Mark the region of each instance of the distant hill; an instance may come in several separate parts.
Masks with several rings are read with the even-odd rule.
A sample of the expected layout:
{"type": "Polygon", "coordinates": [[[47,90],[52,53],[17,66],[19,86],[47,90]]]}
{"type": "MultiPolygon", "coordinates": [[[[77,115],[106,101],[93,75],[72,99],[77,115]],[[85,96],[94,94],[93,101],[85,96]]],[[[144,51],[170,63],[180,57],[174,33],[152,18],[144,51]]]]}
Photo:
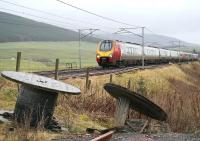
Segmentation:
{"type": "MultiPolygon", "coordinates": [[[[178,42],[177,42],[173,44],[172,41],[179,41],[179,39],[171,37],[161,35],[149,34],[145,34],[144,40],[145,44],[145,45],[157,47],[166,48],[174,50],[178,50],[178,42]]],[[[98,37],[102,38],[113,39],[126,42],[130,42],[134,43],[141,44],[141,37],[136,36],[132,34],[126,34],[122,35],[116,34],[110,35],[112,34],[103,34],[98,37]]],[[[181,50],[185,51],[189,51],[191,52],[195,49],[196,51],[200,51],[200,45],[190,43],[183,41],[181,41],[181,50]]]]}
{"type": "MultiPolygon", "coordinates": [[[[22,17],[10,14],[4,12],[0,12],[0,42],[5,42],[38,41],[77,41],[78,39],[78,33],[74,31],[62,28],[47,24],[39,22],[22,17]]],[[[145,34],[145,45],[149,45],[157,47],[159,46],[163,48],[170,48],[176,50],[178,50],[177,45],[177,43],[173,45],[170,41],[178,41],[178,39],[171,37],[161,35],[149,34],[145,34]]],[[[83,40],[91,42],[97,42],[103,39],[120,40],[120,41],[136,43],[141,44],[141,39],[140,37],[129,34],[125,35],[109,34],[102,34],[98,36],[99,39],[92,37],[88,37],[83,40]]],[[[195,48],[195,50],[200,52],[200,45],[190,43],[183,41],[181,41],[181,50],[188,51],[192,52],[195,48]]]]}
{"type": "MultiPolygon", "coordinates": [[[[0,42],[8,42],[27,41],[77,41],[78,39],[78,33],[74,31],[61,28],[47,24],[39,22],[25,18],[18,16],[2,12],[0,12],[0,42]]],[[[89,41],[94,42],[98,41],[98,39],[90,37],[89,37],[85,40],[89,41]]]]}

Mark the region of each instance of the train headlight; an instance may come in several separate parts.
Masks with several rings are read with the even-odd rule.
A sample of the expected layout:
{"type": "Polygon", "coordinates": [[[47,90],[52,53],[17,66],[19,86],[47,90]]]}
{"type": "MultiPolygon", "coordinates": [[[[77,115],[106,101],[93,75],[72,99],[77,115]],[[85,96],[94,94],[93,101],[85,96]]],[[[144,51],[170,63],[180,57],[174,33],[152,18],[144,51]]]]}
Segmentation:
{"type": "Polygon", "coordinates": [[[112,58],[112,54],[109,54],[109,57],[112,58]]]}
{"type": "Polygon", "coordinates": [[[98,54],[95,56],[98,58],[100,58],[100,55],[98,54]]]}

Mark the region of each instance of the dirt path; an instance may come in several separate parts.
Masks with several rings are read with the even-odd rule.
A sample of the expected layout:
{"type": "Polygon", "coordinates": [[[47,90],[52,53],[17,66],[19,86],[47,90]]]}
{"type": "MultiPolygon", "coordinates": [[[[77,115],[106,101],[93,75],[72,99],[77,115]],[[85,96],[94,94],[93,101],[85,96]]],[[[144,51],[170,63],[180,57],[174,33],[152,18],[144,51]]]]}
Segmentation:
{"type": "MultiPolygon", "coordinates": [[[[189,134],[173,133],[169,133],[151,134],[147,134],[129,133],[118,133],[114,134],[111,140],[112,141],[200,141],[200,136],[195,135],[193,134],[189,134]]],[[[90,136],[86,137],[86,136],[81,138],[77,137],[73,137],[70,139],[64,139],[52,140],[55,141],[88,141],[92,139],[92,137],[90,136]]]]}

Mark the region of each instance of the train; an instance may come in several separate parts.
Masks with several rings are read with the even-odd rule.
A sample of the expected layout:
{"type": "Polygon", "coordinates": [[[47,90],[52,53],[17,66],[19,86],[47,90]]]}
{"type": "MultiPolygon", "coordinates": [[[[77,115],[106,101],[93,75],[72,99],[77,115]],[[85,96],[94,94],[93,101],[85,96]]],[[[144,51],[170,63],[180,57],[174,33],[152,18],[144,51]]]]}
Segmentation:
{"type": "MultiPolygon", "coordinates": [[[[142,53],[143,55],[142,47],[140,44],[125,42],[113,40],[103,40],[98,43],[96,51],[96,60],[99,66],[105,67],[116,66],[118,67],[121,66],[137,65],[142,64],[142,53]]],[[[165,63],[174,62],[172,63],[178,62],[191,61],[198,60],[198,54],[172,50],[161,48],[154,47],[150,46],[144,46],[144,63],[147,64],[152,64],[165,63]]]]}

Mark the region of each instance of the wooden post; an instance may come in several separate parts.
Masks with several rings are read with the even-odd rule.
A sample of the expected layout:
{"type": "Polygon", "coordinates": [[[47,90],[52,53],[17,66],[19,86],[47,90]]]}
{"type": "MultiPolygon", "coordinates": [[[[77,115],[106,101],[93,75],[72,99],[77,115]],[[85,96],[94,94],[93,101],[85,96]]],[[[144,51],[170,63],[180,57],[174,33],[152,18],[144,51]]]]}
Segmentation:
{"type": "Polygon", "coordinates": [[[17,72],[20,71],[20,67],[21,59],[21,52],[17,52],[17,56],[16,65],[16,70],[17,72]]]}
{"type": "Polygon", "coordinates": [[[112,83],[112,74],[110,74],[110,83],[112,83]]]}
{"type": "MultiPolygon", "coordinates": [[[[128,80],[127,89],[130,89],[131,83],[130,79],[128,80]]],[[[127,119],[131,118],[130,117],[130,109],[128,109],[128,114],[127,119]]]]}
{"type": "Polygon", "coordinates": [[[87,89],[89,89],[91,85],[91,80],[88,81],[87,89]]]}
{"type": "Polygon", "coordinates": [[[86,73],[86,89],[88,89],[89,81],[89,68],[87,68],[86,73]]]}
{"type": "Polygon", "coordinates": [[[73,67],[71,62],[71,64],[71,70],[73,67]]]}
{"type": "Polygon", "coordinates": [[[127,88],[130,89],[131,83],[130,78],[128,82],[127,88]]]}
{"type": "Polygon", "coordinates": [[[58,80],[58,76],[59,64],[59,59],[57,57],[55,67],[55,80],[58,80]]]}
{"type": "MultiPolygon", "coordinates": [[[[16,72],[19,72],[20,71],[21,57],[21,52],[17,52],[17,56],[16,65],[16,72]]],[[[21,85],[17,84],[18,92],[20,90],[20,86],[21,85]]]]}
{"type": "Polygon", "coordinates": [[[127,116],[128,113],[130,100],[126,98],[120,97],[117,99],[116,106],[115,121],[115,123],[114,123],[116,127],[123,126],[124,126],[127,116]]]}

